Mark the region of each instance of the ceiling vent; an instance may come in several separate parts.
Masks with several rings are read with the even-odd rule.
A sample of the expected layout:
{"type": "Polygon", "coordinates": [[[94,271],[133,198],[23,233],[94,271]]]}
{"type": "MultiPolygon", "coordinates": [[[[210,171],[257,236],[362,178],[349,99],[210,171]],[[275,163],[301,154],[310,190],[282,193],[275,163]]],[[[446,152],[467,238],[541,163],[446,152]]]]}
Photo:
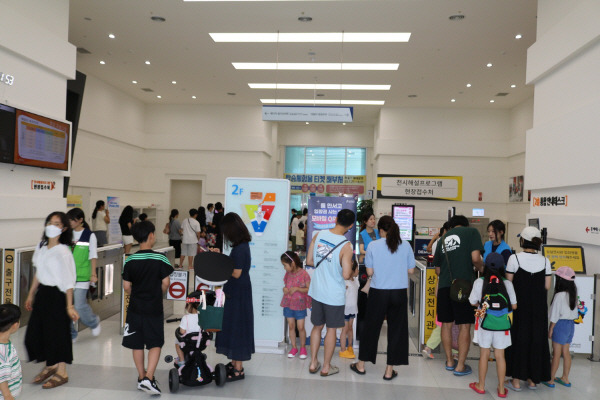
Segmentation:
{"type": "Polygon", "coordinates": [[[140,90],[147,92],[154,92],[153,89],[149,88],[143,88],[140,90]]]}
{"type": "Polygon", "coordinates": [[[506,96],[510,93],[502,92],[500,92],[496,94],[496,97],[501,97],[506,96]]]}
{"type": "Polygon", "coordinates": [[[82,47],[77,47],[77,52],[81,54],[90,54],[92,53],[88,50],[82,47]]]}

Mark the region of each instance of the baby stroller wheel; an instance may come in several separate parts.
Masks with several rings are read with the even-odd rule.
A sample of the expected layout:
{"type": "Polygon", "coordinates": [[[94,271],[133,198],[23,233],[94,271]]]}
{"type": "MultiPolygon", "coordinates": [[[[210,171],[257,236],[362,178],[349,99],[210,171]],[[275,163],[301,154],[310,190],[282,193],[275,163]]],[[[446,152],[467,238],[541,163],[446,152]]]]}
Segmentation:
{"type": "Polygon", "coordinates": [[[227,373],[225,365],[221,363],[220,363],[216,365],[214,372],[215,379],[215,383],[220,387],[224,386],[226,382],[227,377],[227,373]]]}
{"type": "Polygon", "coordinates": [[[173,368],[169,370],[169,389],[171,393],[175,393],[178,391],[179,385],[179,374],[178,369],[174,368],[173,368]]]}

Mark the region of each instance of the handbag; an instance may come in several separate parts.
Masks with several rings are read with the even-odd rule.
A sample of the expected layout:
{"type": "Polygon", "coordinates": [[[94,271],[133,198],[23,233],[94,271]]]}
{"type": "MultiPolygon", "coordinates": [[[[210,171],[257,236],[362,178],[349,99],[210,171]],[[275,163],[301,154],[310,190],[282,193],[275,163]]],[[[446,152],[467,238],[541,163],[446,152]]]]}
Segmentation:
{"type": "Polygon", "coordinates": [[[459,278],[455,279],[453,278],[449,260],[446,248],[445,242],[446,241],[442,240],[443,247],[450,275],[451,280],[450,293],[450,300],[461,303],[468,301],[469,296],[472,289],[472,284],[471,280],[463,279],[459,278]]]}
{"type": "MultiPolygon", "coordinates": [[[[198,313],[198,319],[200,327],[205,331],[210,332],[218,332],[222,330],[222,326],[224,311],[224,306],[220,306],[220,307],[212,305],[207,305],[205,290],[202,293],[200,301],[202,305],[201,309],[198,313]]],[[[223,305],[225,300],[223,295],[221,291],[221,300],[215,302],[215,304],[219,303],[223,305]]]]}

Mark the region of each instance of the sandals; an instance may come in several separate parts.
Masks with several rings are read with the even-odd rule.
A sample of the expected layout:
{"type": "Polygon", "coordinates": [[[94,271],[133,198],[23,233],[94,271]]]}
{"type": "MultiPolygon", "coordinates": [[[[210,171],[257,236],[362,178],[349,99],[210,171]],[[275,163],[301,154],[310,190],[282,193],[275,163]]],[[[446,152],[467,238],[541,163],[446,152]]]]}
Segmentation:
{"type": "Polygon", "coordinates": [[[57,387],[62,385],[68,382],[68,377],[63,377],[57,374],[55,374],[41,387],[44,389],[49,389],[57,387]]]}
{"type": "Polygon", "coordinates": [[[321,367],[321,364],[318,360],[316,366],[314,369],[311,369],[309,364],[309,373],[311,374],[315,374],[319,371],[321,367]]]}
{"type": "Polygon", "coordinates": [[[397,371],[393,370],[392,371],[392,376],[390,377],[385,376],[385,374],[384,373],[383,380],[389,381],[397,377],[398,375],[397,371]]]}
{"type": "Polygon", "coordinates": [[[325,372],[321,371],[320,374],[321,377],[325,377],[333,375],[339,373],[340,371],[338,367],[333,365],[330,365],[328,372],[325,372]]]}
{"type": "Polygon", "coordinates": [[[227,374],[226,378],[226,382],[232,382],[245,379],[244,369],[243,367],[240,371],[234,368],[232,363],[230,363],[226,365],[227,374]]]}
{"type": "Polygon", "coordinates": [[[58,368],[56,367],[54,368],[46,368],[41,371],[38,375],[36,375],[32,383],[37,384],[43,383],[45,380],[49,378],[56,373],[58,368]]]}
{"type": "Polygon", "coordinates": [[[364,375],[366,374],[366,370],[360,371],[357,367],[357,363],[353,363],[350,365],[350,369],[356,373],[360,375],[364,375]]]}

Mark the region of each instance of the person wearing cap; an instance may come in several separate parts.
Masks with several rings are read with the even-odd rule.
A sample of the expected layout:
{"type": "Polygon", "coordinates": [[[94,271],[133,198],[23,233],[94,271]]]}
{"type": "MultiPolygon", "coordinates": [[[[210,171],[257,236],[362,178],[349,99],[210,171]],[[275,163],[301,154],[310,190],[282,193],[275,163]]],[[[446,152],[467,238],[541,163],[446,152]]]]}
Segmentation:
{"type": "MultiPolygon", "coordinates": [[[[482,327],[482,318],[480,317],[477,325],[476,323],[476,332],[477,342],[480,348],[479,371],[479,381],[471,383],[469,387],[479,394],[485,394],[485,383],[490,355],[490,349],[493,345],[498,381],[497,393],[500,398],[505,398],[507,394],[507,390],[504,385],[506,366],[505,353],[505,349],[511,345],[511,340],[510,331],[495,331],[487,330],[482,327]]],[[[498,253],[490,253],[485,261],[484,272],[483,276],[475,281],[468,301],[474,306],[481,305],[484,299],[484,295],[491,293],[490,289],[495,279],[500,279],[496,285],[498,292],[509,299],[510,305],[512,310],[517,310],[517,299],[512,282],[505,280],[505,265],[503,256],[498,253]]]]}
{"type": "Polygon", "coordinates": [[[554,293],[549,314],[550,324],[548,337],[552,339],[553,354],[551,366],[551,380],[543,383],[547,386],[552,388],[555,387],[555,382],[570,388],[572,383],[569,380],[569,375],[571,364],[570,345],[573,339],[575,326],[574,320],[578,317],[577,298],[577,288],[575,282],[575,272],[570,267],[562,266],[555,271],[556,279],[554,293]],[[555,377],[560,363],[561,354],[563,358],[563,375],[559,378],[555,377]]]}
{"type": "Polygon", "coordinates": [[[548,317],[547,292],[551,284],[551,262],[539,252],[542,242],[540,231],[534,227],[525,227],[519,235],[522,251],[513,255],[509,258],[506,270],[506,278],[512,282],[519,302],[519,307],[513,314],[513,324],[511,328],[512,346],[506,351],[507,369],[506,376],[511,376],[512,380],[506,381],[505,386],[515,391],[522,391],[520,380],[526,380],[529,389],[537,389],[537,384],[550,380],[550,355],[548,343],[548,317]]]}

